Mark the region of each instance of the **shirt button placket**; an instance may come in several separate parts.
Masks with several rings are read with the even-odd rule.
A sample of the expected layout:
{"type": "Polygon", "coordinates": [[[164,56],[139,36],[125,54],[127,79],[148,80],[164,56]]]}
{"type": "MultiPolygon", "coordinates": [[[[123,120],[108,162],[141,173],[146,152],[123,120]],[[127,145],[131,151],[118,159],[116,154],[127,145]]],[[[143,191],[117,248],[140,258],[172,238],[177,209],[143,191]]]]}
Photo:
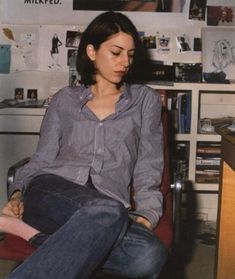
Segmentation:
{"type": "Polygon", "coordinates": [[[103,165],[104,157],[104,126],[103,122],[99,122],[96,128],[95,133],[94,153],[94,155],[92,165],[94,169],[99,174],[103,165]]]}

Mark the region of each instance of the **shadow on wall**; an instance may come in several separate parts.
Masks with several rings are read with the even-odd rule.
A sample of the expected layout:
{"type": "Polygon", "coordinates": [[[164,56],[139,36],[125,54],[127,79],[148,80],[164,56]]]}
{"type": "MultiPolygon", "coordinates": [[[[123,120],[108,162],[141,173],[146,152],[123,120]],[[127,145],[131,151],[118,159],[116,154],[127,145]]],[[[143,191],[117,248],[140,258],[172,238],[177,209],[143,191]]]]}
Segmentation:
{"type": "Polygon", "coordinates": [[[175,279],[186,279],[185,269],[187,265],[192,261],[194,253],[195,247],[195,239],[198,231],[199,225],[196,219],[196,214],[198,206],[195,192],[193,188],[193,183],[190,181],[185,182],[185,186],[186,202],[184,206],[185,212],[185,217],[182,221],[181,226],[181,238],[180,247],[177,247],[174,259],[176,275],[175,279]]]}

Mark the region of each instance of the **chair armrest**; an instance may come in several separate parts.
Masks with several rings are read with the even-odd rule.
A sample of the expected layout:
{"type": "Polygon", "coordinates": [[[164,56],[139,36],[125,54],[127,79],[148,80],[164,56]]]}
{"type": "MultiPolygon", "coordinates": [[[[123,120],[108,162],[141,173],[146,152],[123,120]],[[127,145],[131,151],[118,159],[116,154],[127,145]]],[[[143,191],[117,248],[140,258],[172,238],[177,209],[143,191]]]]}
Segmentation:
{"type": "Polygon", "coordinates": [[[171,185],[171,186],[173,194],[173,215],[174,233],[174,243],[176,246],[179,245],[181,236],[181,213],[182,195],[182,191],[184,184],[185,183],[178,179],[171,185]]]}
{"type": "Polygon", "coordinates": [[[28,158],[25,158],[19,161],[13,165],[8,169],[7,178],[7,187],[8,189],[9,185],[13,183],[14,182],[17,170],[23,166],[27,163],[29,162],[30,158],[31,157],[26,157],[28,158]]]}

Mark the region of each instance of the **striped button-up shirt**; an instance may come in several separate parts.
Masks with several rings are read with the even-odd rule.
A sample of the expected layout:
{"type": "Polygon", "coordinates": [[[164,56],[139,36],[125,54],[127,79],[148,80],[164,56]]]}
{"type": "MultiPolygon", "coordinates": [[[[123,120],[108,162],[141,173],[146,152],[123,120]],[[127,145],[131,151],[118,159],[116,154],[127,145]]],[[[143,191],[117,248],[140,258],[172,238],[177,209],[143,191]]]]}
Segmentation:
{"type": "Polygon", "coordinates": [[[10,187],[10,194],[17,190],[23,190],[31,179],[40,173],[50,173],[59,175],[78,184],[85,185],[90,174],[93,183],[97,190],[123,203],[126,208],[131,208],[130,201],[130,183],[134,188],[134,196],[136,208],[133,214],[145,216],[155,227],[162,213],[162,195],[159,189],[161,181],[163,165],[163,157],[161,115],[161,104],[159,94],[154,90],[144,85],[130,85],[124,84],[120,100],[116,103],[115,112],[101,121],[86,105],[87,101],[93,96],[89,87],[82,86],[74,87],[66,87],[55,94],[43,120],[37,149],[29,163],[18,172],[16,180],[10,187]]]}

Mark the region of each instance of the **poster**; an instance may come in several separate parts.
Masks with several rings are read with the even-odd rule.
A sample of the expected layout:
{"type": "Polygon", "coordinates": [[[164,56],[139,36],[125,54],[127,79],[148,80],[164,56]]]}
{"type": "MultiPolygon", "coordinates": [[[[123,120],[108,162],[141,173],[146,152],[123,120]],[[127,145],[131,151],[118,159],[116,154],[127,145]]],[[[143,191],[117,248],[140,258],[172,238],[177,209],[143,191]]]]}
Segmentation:
{"type": "Polygon", "coordinates": [[[183,7],[185,2],[184,0],[73,0],[73,10],[99,10],[103,11],[107,10],[122,11],[128,11],[157,12],[182,12],[183,7]]]}
{"type": "MultiPolygon", "coordinates": [[[[72,0],[2,0],[1,19],[2,23],[13,24],[61,24],[59,25],[65,24],[69,24],[70,19],[72,15],[73,8],[72,7],[72,0]]],[[[77,21],[77,14],[75,20],[75,14],[74,16],[74,21],[77,21]]]]}
{"type": "Polygon", "coordinates": [[[85,25],[92,20],[96,14],[97,16],[97,11],[104,11],[111,10],[111,5],[113,10],[126,11],[130,14],[130,18],[134,19],[133,12],[148,12],[182,12],[185,4],[187,0],[143,0],[139,1],[135,0],[2,0],[1,19],[2,23],[11,24],[28,24],[69,25],[75,25],[80,24],[85,25]],[[83,13],[85,9],[87,12],[83,13]]]}

